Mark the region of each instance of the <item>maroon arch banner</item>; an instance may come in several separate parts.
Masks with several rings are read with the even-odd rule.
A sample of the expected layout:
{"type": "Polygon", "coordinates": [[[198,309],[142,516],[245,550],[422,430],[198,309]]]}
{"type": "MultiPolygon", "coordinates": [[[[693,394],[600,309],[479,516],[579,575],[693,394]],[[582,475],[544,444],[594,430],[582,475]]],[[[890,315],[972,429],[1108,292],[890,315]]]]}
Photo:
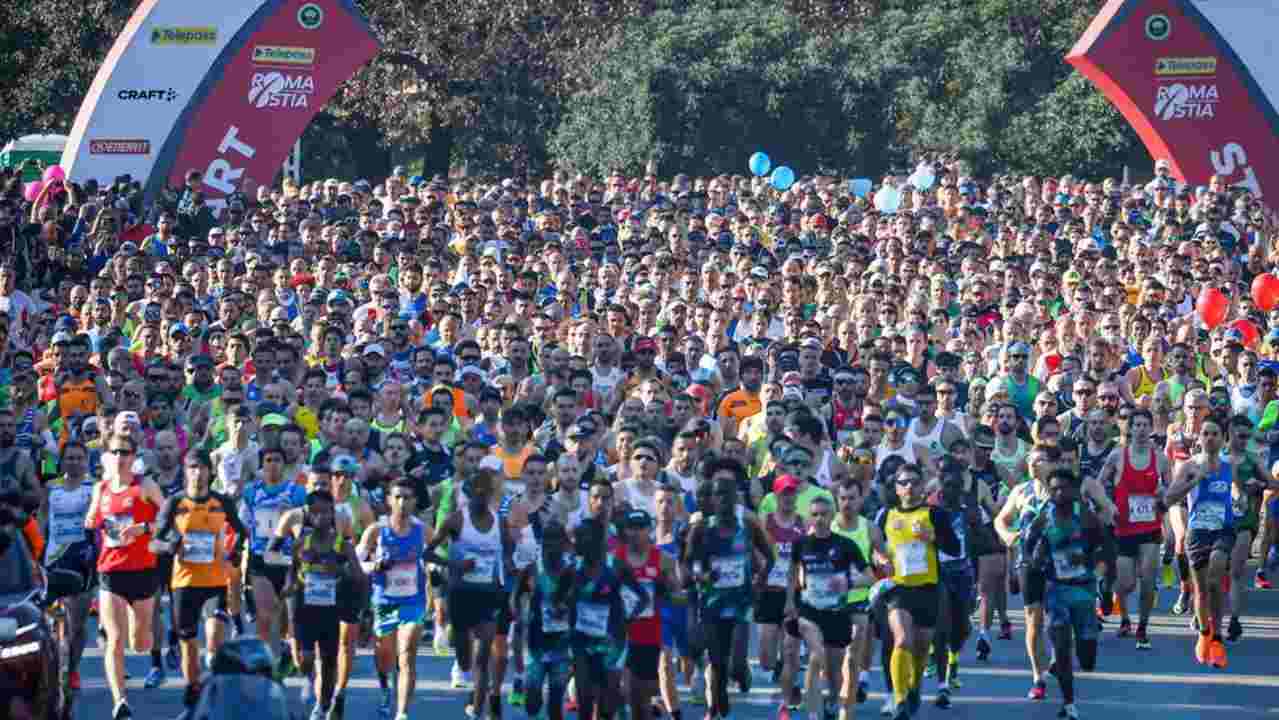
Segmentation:
{"type": "Polygon", "coordinates": [[[1221,175],[1228,184],[1250,188],[1257,197],[1279,195],[1279,52],[1276,31],[1279,26],[1279,0],[1110,0],[1065,59],[1099,88],[1132,125],[1154,158],[1169,160],[1174,175],[1189,184],[1206,184],[1211,175],[1221,175]]]}
{"type": "Polygon", "coordinates": [[[380,46],[360,12],[347,0],[272,0],[251,20],[210,75],[208,87],[187,111],[186,126],[161,153],[168,158],[166,173],[169,185],[182,186],[187,172],[196,169],[204,174],[204,190],[212,207],[223,207],[227,196],[249,179],[261,184],[271,182],[313,116],[335,95],[340,85],[377,54],[380,46]]]}

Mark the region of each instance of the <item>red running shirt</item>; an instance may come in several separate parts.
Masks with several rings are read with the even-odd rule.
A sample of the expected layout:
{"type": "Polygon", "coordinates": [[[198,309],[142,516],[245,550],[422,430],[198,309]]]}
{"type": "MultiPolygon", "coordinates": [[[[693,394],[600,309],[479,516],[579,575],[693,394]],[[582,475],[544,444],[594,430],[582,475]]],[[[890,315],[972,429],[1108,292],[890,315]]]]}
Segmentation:
{"type": "Polygon", "coordinates": [[[149,500],[143,497],[141,484],[135,479],[132,484],[122,490],[112,490],[109,482],[103,482],[99,498],[97,527],[101,533],[101,550],[98,561],[98,572],[103,573],[118,571],[134,571],[152,569],[157,565],[156,556],[149,550],[150,532],[144,533],[125,544],[120,538],[120,531],[135,523],[154,523],[159,509],[149,500]]]}

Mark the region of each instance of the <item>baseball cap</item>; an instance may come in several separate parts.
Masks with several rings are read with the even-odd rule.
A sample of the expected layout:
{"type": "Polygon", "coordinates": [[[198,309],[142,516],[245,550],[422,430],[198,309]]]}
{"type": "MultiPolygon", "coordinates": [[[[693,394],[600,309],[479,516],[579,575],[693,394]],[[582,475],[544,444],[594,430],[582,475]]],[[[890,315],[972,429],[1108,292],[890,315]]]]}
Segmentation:
{"type": "Polygon", "coordinates": [[[788,491],[797,491],[800,486],[800,481],[796,476],[789,474],[778,476],[774,481],[772,490],[774,494],[781,494],[788,491]]]}
{"type": "Polygon", "coordinates": [[[341,302],[351,303],[350,296],[345,291],[339,290],[331,290],[328,295],[326,301],[327,305],[332,305],[341,302]]]}
{"type": "Polygon", "coordinates": [[[359,464],[353,456],[345,454],[334,457],[330,464],[330,472],[335,473],[354,474],[358,472],[359,468],[359,464]]]}
{"type": "Polygon", "coordinates": [[[282,427],[289,424],[288,418],[283,414],[273,412],[264,416],[261,421],[261,425],[263,428],[270,427],[282,427]]]}
{"type": "Polygon", "coordinates": [[[570,426],[567,432],[567,437],[574,439],[582,439],[590,437],[595,433],[595,427],[593,423],[583,421],[579,421],[570,426]]]}
{"type": "Polygon", "coordinates": [[[362,354],[366,355],[373,354],[383,357],[387,356],[385,350],[381,344],[377,343],[371,343],[365,347],[362,354]]]}
{"type": "Polygon", "coordinates": [[[188,326],[181,322],[175,322],[170,326],[168,334],[170,338],[179,334],[190,336],[190,331],[188,326]]]}
{"type": "Polygon", "coordinates": [[[651,527],[653,522],[650,514],[644,510],[640,509],[627,513],[624,519],[624,527],[631,528],[643,529],[651,527]]]}

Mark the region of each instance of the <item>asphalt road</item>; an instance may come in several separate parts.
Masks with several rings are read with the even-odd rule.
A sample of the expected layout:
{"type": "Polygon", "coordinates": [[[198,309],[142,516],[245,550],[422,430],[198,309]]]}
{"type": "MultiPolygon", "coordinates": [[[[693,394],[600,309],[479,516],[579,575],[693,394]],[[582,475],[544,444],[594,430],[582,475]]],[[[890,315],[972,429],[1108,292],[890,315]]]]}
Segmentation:
{"type": "MultiPolygon", "coordinates": [[[[1173,720],[1201,720],[1205,718],[1279,718],[1279,591],[1248,591],[1244,638],[1229,646],[1229,668],[1221,671],[1198,665],[1192,657],[1193,635],[1186,618],[1167,614],[1175,593],[1164,589],[1150,627],[1153,651],[1137,651],[1131,638],[1116,638],[1114,622],[1104,627],[1097,671],[1077,676],[1078,707],[1083,718],[1127,719],[1136,716],[1173,720]]],[[[1013,641],[994,641],[994,653],[989,663],[976,663],[971,640],[961,659],[962,689],[953,696],[954,706],[944,711],[926,703],[920,717],[980,718],[984,720],[1055,718],[1061,702],[1057,687],[1050,681],[1048,699],[1041,703],[1024,699],[1030,683],[1018,610],[1013,616],[1015,631],[1013,641]]],[[[452,659],[422,652],[418,658],[418,689],[410,717],[440,720],[465,717],[463,710],[465,691],[451,689],[448,681],[452,659]]],[[[129,694],[135,717],[145,720],[176,717],[181,709],[182,681],[172,672],[163,687],[147,690],[141,684],[150,664],[147,656],[128,656],[129,694]]],[[[75,717],[79,720],[110,718],[111,698],[104,679],[101,650],[91,643],[82,665],[83,688],[75,717]]],[[[371,654],[362,650],[348,693],[347,718],[376,718],[377,684],[371,654]]],[[[777,706],[776,687],[767,684],[755,687],[748,695],[732,695],[734,720],[774,718],[777,706]]],[[[884,693],[878,668],[872,675],[872,700],[858,708],[860,718],[878,717],[884,693]]],[[[685,718],[700,718],[704,709],[685,705],[685,718]]],[[[297,700],[301,680],[287,681],[293,698],[297,700]]],[[[522,710],[505,708],[505,718],[525,718],[522,710]]],[[[925,690],[931,694],[935,682],[925,679],[925,690]]]]}

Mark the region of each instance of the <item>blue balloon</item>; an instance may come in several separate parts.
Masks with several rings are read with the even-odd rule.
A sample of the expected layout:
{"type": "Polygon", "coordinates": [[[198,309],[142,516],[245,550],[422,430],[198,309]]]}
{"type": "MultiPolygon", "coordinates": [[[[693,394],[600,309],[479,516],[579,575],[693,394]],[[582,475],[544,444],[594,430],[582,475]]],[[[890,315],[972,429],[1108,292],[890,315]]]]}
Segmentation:
{"type": "Polygon", "coordinates": [[[870,194],[873,184],[871,180],[866,178],[858,178],[850,181],[849,186],[850,192],[856,197],[865,197],[870,194]]]}
{"type": "Polygon", "coordinates": [[[935,174],[931,169],[919,168],[912,176],[910,180],[911,184],[920,191],[927,191],[932,187],[936,179],[935,174]]]}
{"type": "Polygon", "coordinates": [[[789,189],[795,181],[795,175],[792,169],[787,166],[779,166],[773,172],[770,179],[770,183],[772,187],[780,191],[785,191],[789,189]]]}
{"type": "Polygon", "coordinates": [[[896,188],[885,186],[880,189],[876,194],[874,200],[875,207],[884,213],[890,214],[895,213],[900,206],[902,198],[901,194],[896,188]]]}
{"type": "Polygon", "coordinates": [[[751,172],[758,177],[763,177],[771,170],[771,161],[768,155],[763,152],[756,152],[749,157],[749,167],[751,172]]]}

